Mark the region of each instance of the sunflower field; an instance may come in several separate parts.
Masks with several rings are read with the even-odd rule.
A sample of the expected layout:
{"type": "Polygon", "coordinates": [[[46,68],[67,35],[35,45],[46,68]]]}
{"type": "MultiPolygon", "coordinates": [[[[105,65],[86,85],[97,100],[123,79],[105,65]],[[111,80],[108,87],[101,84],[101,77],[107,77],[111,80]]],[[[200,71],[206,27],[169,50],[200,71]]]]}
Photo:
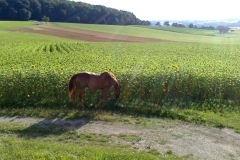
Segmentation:
{"type": "MultiPolygon", "coordinates": [[[[72,75],[84,71],[100,73],[107,71],[112,72],[117,78],[121,87],[121,93],[119,101],[117,103],[123,107],[133,106],[139,108],[145,107],[154,109],[164,107],[170,108],[174,107],[181,108],[188,108],[200,110],[208,110],[216,112],[221,112],[226,110],[239,111],[240,83],[240,78],[239,74],[240,70],[240,45],[222,44],[173,43],[94,43],[66,41],[27,41],[29,40],[17,41],[10,42],[0,42],[0,107],[12,106],[13,107],[35,106],[48,107],[54,107],[69,106],[71,103],[68,97],[68,83],[72,75]]],[[[87,107],[96,105],[100,96],[100,91],[91,91],[87,89],[83,100],[87,107]]]]}

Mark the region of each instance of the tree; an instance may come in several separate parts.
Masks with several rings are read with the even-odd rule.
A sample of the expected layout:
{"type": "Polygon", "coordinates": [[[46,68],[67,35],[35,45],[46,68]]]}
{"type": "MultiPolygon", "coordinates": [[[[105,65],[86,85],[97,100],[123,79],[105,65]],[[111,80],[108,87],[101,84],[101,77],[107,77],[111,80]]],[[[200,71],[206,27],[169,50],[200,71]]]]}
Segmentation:
{"type": "Polygon", "coordinates": [[[136,17],[133,13],[126,11],[114,9],[99,5],[93,5],[85,3],[68,0],[0,0],[0,20],[36,20],[51,21],[64,22],[85,23],[89,23],[121,25],[151,25],[150,21],[141,20],[136,17]]]}
{"type": "Polygon", "coordinates": [[[30,10],[32,14],[31,13],[31,18],[29,19],[34,20],[41,20],[41,5],[38,0],[29,0],[31,8],[30,10]]]}
{"type": "Polygon", "coordinates": [[[167,21],[165,21],[164,24],[166,26],[170,26],[169,22],[167,21]]]}
{"type": "Polygon", "coordinates": [[[17,18],[18,11],[16,10],[12,7],[10,7],[8,11],[8,15],[6,17],[7,20],[16,20],[17,18]]]}
{"type": "Polygon", "coordinates": [[[8,3],[4,0],[0,0],[0,19],[3,20],[7,18],[4,17],[4,13],[6,13],[8,8],[8,3]]]}
{"type": "Polygon", "coordinates": [[[230,29],[230,28],[223,26],[217,26],[217,28],[221,34],[223,34],[227,33],[230,29]]]}
{"type": "Polygon", "coordinates": [[[50,18],[45,16],[45,14],[42,19],[42,21],[46,22],[46,23],[50,21],[50,18]]]}
{"type": "Polygon", "coordinates": [[[179,24],[178,27],[185,28],[185,25],[181,24],[179,24]]]}
{"type": "Polygon", "coordinates": [[[161,25],[160,21],[159,23],[158,21],[155,25],[160,27],[161,25]]]}
{"type": "Polygon", "coordinates": [[[193,28],[194,26],[191,22],[189,25],[189,28],[193,28]]]}
{"type": "Polygon", "coordinates": [[[24,8],[23,8],[19,10],[19,20],[25,20],[25,21],[30,19],[31,15],[31,12],[24,8]]]}
{"type": "Polygon", "coordinates": [[[172,27],[179,27],[179,24],[174,22],[173,24],[172,22],[172,27]]]}

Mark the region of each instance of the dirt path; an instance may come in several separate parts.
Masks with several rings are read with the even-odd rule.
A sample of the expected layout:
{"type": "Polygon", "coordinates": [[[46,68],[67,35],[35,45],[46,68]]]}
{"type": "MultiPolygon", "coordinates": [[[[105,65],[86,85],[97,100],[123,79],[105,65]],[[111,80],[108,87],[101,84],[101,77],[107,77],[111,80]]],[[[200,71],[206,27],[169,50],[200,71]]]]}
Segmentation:
{"type": "Polygon", "coordinates": [[[70,39],[77,40],[85,41],[90,42],[169,42],[171,41],[158,39],[150,38],[146,38],[130,36],[127,36],[112,34],[100,32],[85,30],[70,28],[56,26],[46,25],[37,25],[35,26],[29,27],[12,30],[12,31],[23,32],[33,33],[47,35],[53,36],[70,39]]]}
{"type": "MultiPolygon", "coordinates": [[[[182,122],[165,120],[159,119],[144,119],[144,121],[140,121],[136,120],[132,121],[118,122],[90,121],[83,119],[75,120],[53,119],[18,118],[16,117],[11,118],[7,117],[0,117],[0,122],[13,122],[22,123],[28,125],[29,127],[34,126],[44,127],[45,126],[54,125],[68,129],[73,129],[81,133],[113,134],[117,135],[120,134],[126,134],[135,135],[138,137],[140,137],[136,143],[129,143],[133,148],[137,148],[146,150],[149,149],[157,149],[160,153],[165,153],[170,150],[175,154],[180,155],[193,155],[194,158],[214,160],[229,160],[233,159],[240,160],[240,134],[236,133],[232,130],[226,128],[220,129],[197,125],[190,124],[182,122]]],[[[124,141],[119,142],[120,143],[128,143],[124,141]]]]}

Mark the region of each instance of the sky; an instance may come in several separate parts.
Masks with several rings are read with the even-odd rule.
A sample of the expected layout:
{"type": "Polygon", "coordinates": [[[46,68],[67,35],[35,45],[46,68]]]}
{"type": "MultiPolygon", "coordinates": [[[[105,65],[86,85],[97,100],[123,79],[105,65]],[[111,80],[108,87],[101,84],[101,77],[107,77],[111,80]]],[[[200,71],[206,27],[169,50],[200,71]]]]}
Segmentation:
{"type": "Polygon", "coordinates": [[[151,21],[156,20],[213,20],[236,19],[240,19],[239,9],[239,5],[238,0],[217,1],[213,0],[74,0],[79,1],[95,5],[102,5],[120,10],[123,10],[131,12],[136,15],[136,17],[142,20],[147,20],[151,21]]]}

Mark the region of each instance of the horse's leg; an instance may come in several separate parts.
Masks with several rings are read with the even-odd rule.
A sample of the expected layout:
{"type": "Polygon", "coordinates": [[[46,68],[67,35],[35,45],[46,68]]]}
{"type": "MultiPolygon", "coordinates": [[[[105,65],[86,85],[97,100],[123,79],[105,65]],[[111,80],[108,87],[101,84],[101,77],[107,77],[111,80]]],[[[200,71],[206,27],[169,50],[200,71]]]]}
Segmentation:
{"type": "Polygon", "coordinates": [[[80,89],[79,92],[79,98],[80,106],[84,107],[83,103],[83,99],[84,89],[80,89]]]}
{"type": "Polygon", "coordinates": [[[105,103],[108,103],[109,91],[109,89],[106,89],[105,98],[105,103]]]}
{"type": "Polygon", "coordinates": [[[103,96],[104,90],[102,90],[102,92],[99,103],[98,102],[98,106],[99,108],[102,104],[103,100],[103,96]]]}
{"type": "Polygon", "coordinates": [[[74,90],[72,94],[72,97],[71,97],[73,105],[75,105],[76,94],[76,90],[74,90]]]}
{"type": "Polygon", "coordinates": [[[105,89],[105,87],[102,91],[102,93],[100,101],[98,105],[99,108],[102,104],[105,97],[107,97],[106,94],[107,96],[108,89],[105,89]]]}

